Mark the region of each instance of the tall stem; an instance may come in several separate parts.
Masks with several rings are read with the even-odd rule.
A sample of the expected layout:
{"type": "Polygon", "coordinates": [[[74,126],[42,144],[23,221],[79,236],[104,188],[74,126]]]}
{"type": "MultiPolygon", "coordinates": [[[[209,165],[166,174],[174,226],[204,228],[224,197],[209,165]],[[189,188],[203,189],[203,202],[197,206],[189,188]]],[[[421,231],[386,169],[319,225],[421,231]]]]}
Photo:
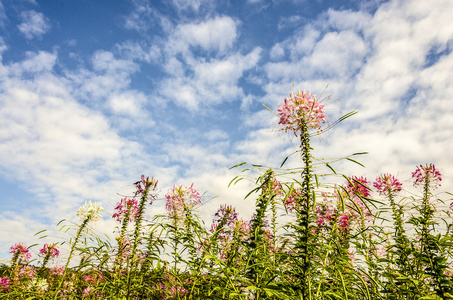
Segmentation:
{"type": "Polygon", "coordinates": [[[76,236],[71,248],[68,259],[65,266],[63,273],[59,282],[58,287],[55,292],[54,299],[57,299],[60,290],[65,278],[69,264],[73,255],[76,245],[83,231],[92,217],[92,215],[89,215],[83,222],[80,226],[76,234],[76,236]]]}
{"type": "Polygon", "coordinates": [[[297,219],[299,227],[298,228],[298,240],[295,247],[298,248],[302,257],[302,270],[299,275],[302,282],[302,299],[308,299],[309,291],[309,272],[311,256],[309,242],[311,232],[310,227],[310,213],[314,198],[313,200],[312,171],[312,162],[310,141],[307,123],[302,119],[300,122],[301,133],[300,137],[301,141],[301,156],[303,161],[304,167],[301,175],[302,179],[301,186],[301,194],[297,200],[298,208],[297,210],[298,214],[297,219]]]}

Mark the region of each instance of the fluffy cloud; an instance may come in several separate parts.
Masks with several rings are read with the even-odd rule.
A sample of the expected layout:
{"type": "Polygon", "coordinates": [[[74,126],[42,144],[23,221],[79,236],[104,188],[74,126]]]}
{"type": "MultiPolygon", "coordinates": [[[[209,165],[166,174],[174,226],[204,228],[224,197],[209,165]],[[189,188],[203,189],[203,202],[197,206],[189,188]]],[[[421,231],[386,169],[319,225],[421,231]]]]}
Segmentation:
{"type": "Polygon", "coordinates": [[[232,18],[224,16],[225,17],[216,17],[203,22],[178,25],[174,34],[170,37],[166,47],[166,51],[169,56],[180,53],[189,57],[191,54],[189,51],[190,47],[196,50],[202,50],[213,53],[214,52],[218,52],[223,53],[232,47],[237,38],[237,24],[232,18]]]}
{"type": "Polygon", "coordinates": [[[48,31],[51,27],[49,20],[41,13],[31,10],[29,11],[23,11],[20,16],[23,22],[17,26],[19,30],[27,39],[32,39],[36,37],[40,37],[48,31]]]}

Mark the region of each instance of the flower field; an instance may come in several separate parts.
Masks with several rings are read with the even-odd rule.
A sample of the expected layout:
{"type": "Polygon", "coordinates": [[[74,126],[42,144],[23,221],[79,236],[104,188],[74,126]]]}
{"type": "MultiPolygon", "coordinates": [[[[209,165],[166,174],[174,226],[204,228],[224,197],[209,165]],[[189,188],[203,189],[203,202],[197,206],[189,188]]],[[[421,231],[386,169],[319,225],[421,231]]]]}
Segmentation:
{"type": "MultiPolygon", "coordinates": [[[[415,165],[411,184],[419,193],[411,194],[399,179],[391,174],[384,173],[374,179],[338,174],[327,159],[319,159],[311,145],[311,138],[322,134],[354,114],[350,113],[332,123],[327,122],[323,101],[309,93],[298,91],[291,93],[278,108],[279,128],[301,141],[294,154],[300,158],[300,168],[284,169],[286,158],[281,166],[270,168],[242,163],[235,166],[242,173],[230,182],[230,188],[247,177],[247,170],[253,169],[260,174],[253,179],[257,186],[244,197],[255,200],[255,213],[251,216],[239,216],[234,207],[223,204],[212,217],[212,224],[205,224],[197,213],[197,207],[202,204],[202,196],[193,185],[176,185],[165,194],[166,214],[154,216],[151,220],[144,220],[145,211],[158,197],[158,179],[143,176],[134,184],[136,193],[119,201],[111,218],[117,221],[115,242],[96,236],[92,229],[104,211],[99,203],[88,202],[77,211],[80,223],[61,226],[71,236],[64,243],[69,249],[64,265],[54,264],[61,251],[61,243],[32,245],[40,248],[38,257],[32,258],[30,248],[22,241],[10,246],[11,261],[0,268],[0,299],[308,299],[453,299],[453,241],[453,202],[449,193],[437,193],[442,184],[442,174],[434,164],[415,165]],[[330,184],[324,180],[328,174],[343,177],[343,184],[330,184]],[[330,174],[316,172],[320,166],[330,170],[330,174]]],[[[351,158],[354,154],[344,159],[360,164],[351,158]]]]}

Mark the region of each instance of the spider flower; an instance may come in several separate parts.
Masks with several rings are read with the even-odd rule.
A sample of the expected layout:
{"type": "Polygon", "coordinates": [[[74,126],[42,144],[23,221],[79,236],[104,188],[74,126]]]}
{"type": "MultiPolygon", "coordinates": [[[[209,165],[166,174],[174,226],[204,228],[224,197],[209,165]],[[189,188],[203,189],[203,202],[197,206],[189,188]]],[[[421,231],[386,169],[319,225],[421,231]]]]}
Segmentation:
{"type": "Polygon", "coordinates": [[[96,221],[101,219],[101,215],[100,214],[103,210],[100,203],[88,201],[82,207],[81,206],[77,212],[77,214],[81,219],[83,221],[89,219],[92,221],[96,221]]]}
{"type": "Polygon", "coordinates": [[[129,199],[125,196],[118,204],[117,202],[117,207],[115,208],[115,212],[112,216],[112,218],[116,218],[117,221],[120,222],[125,218],[128,212],[129,212],[129,221],[132,222],[137,218],[139,214],[138,201],[135,199],[129,199]]]}
{"type": "Polygon", "coordinates": [[[366,178],[362,176],[358,177],[356,176],[352,176],[346,183],[344,186],[350,196],[356,196],[365,197],[365,198],[370,196],[370,190],[368,186],[368,182],[366,178]]]}
{"type": "Polygon", "coordinates": [[[381,174],[372,185],[376,188],[380,195],[385,196],[393,195],[402,190],[402,185],[400,181],[392,175],[388,174],[381,174]]]}
{"type": "Polygon", "coordinates": [[[295,95],[292,91],[289,98],[285,98],[283,103],[280,104],[278,108],[278,115],[280,119],[278,123],[282,125],[284,131],[294,131],[296,136],[303,123],[307,125],[309,129],[321,130],[321,123],[326,123],[326,118],[323,110],[324,106],[317,100],[315,96],[308,92],[298,90],[295,95]]]}
{"type": "Polygon", "coordinates": [[[441,174],[436,168],[434,164],[429,164],[431,165],[422,166],[424,165],[417,166],[417,169],[413,172],[412,173],[412,177],[414,180],[414,186],[424,186],[427,180],[431,188],[435,189],[439,187],[441,185],[440,182],[442,179],[441,174]]]}
{"type": "Polygon", "coordinates": [[[58,249],[56,249],[56,244],[48,244],[46,243],[40,251],[40,255],[44,257],[48,256],[49,254],[49,258],[56,258],[58,257],[60,253],[58,249]]]}
{"type": "Polygon", "coordinates": [[[24,243],[17,243],[11,247],[10,248],[10,253],[14,254],[13,255],[13,260],[16,261],[22,261],[26,262],[30,260],[31,256],[31,255],[29,250],[24,243]]]}
{"type": "Polygon", "coordinates": [[[193,184],[184,188],[180,185],[178,186],[174,185],[165,196],[167,200],[166,203],[166,208],[170,215],[170,216],[174,217],[180,215],[182,215],[185,207],[192,207],[197,204],[201,204],[201,195],[197,190],[193,188],[193,184]]]}
{"type": "Polygon", "coordinates": [[[4,292],[8,292],[9,291],[9,287],[10,281],[7,277],[0,277],[0,287],[4,292]]]}

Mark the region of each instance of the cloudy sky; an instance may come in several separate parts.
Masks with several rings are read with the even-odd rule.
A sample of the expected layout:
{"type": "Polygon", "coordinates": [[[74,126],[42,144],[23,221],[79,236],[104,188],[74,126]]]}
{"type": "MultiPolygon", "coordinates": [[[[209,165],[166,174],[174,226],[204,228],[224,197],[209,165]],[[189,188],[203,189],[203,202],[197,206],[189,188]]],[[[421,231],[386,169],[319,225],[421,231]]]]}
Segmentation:
{"type": "MultiPolygon", "coordinates": [[[[350,110],[360,112],[319,138],[312,139],[316,157],[335,158],[366,151],[370,153],[358,158],[365,168],[346,162],[334,164],[338,171],[348,175],[363,175],[372,180],[380,173],[392,172],[409,187],[412,172],[418,164],[435,163],[444,173],[442,188],[453,191],[453,52],[453,0],[366,0],[255,0],[241,1],[187,0],[159,1],[134,0],[120,1],[2,0],[0,5],[0,252],[3,257],[14,242],[31,242],[34,233],[42,229],[54,229],[61,219],[77,220],[75,212],[86,200],[101,201],[106,213],[99,225],[105,231],[112,231],[114,223],[110,216],[117,201],[131,191],[131,184],[143,174],[158,178],[161,199],[173,183],[192,184],[208,197],[218,196],[199,209],[207,220],[219,204],[234,204],[246,219],[253,210],[253,202],[242,200],[250,187],[246,182],[228,189],[228,182],[241,171],[227,169],[242,161],[278,167],[286,155],[297,149],[297,139],[278,131],[277,118],[264,108],[263,104],[274,110],[293,88],[310,90],[317,95],[331,96],[325,105],[331,123],[350,110]]],[[[162,207],[163,199],[155,202],[156,211],[162,207]]],[[[294,158],[288,165],[294,168],[299,162],[294,158]]]]}

